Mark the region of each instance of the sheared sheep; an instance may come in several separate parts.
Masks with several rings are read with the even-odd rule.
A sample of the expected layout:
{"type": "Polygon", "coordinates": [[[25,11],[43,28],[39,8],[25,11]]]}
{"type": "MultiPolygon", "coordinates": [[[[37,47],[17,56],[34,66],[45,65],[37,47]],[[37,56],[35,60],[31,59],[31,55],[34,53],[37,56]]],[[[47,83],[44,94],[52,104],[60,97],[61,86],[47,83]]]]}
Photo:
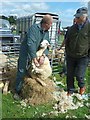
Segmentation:
{"type": "MultiPolygon", "coordinates": [[[[45,60],[44,58],[44,63],[41,65],[37,67],[35,65],[33,61],[32,62],[32,67],[33,68],[29,69],[29,73],[32,78],[41,78],[39,79],[44,80],[48,78],[52,73],[52,69],[50,65],[50,63],[48,58],[44,53],[45,60]]],[[[48,46],[50,45],[47,40],[43,40],[40,46],[41,47],[40,50],[38,50],[36,54],[38,59],[43,55],[43,53],[48,46]]]]}

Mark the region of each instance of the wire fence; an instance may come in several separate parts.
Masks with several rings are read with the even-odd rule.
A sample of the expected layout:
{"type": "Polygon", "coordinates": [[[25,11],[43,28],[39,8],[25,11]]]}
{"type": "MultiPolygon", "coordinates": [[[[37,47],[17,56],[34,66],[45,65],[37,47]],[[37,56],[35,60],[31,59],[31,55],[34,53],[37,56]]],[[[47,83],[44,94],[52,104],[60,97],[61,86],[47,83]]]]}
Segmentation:
{"type": "MultiPolygon", "coordinates": [[[[1,75],[5,72],[9,69],[17,68],[17,63],[19,55],[20,45],[22,43],[3,43],[2,45],[2,49],[0,53],[0,60],[1,58],[0,62],[1,60],[0,65],[0,76],[1,76],[0,79],[1,80],[2,80],[2,76],[1,75]]],[[[60,57],[56,58],[58,57],[55,57],[55,53],[56,55],[55,51],[56,47],[55,49],[52,48],[51,52],[49,52],[50,57],[49,58],[52,69],[52,73],[53,75],[59,73],[59,69],[58,68],[60,60],[60,57]]],[[[3,81],[5,79],[7,79],[3,77],[3,81]]],[[[57,53],[60,54],[65,54],[63,53],[57,53]]],[[[57,47],[58,49],[58,46],[57,47]]]]}

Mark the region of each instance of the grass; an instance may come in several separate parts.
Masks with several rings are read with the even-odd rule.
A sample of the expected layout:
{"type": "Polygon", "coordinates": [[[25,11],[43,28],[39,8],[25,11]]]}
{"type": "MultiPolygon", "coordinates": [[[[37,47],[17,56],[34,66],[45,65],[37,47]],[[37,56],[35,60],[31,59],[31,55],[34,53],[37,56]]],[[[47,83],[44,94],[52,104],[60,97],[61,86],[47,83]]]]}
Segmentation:
{"type": "MultiPolygon", "coordinates": [[[[68,112],[63,114],[58,114],[58,116],[54,114],[49,114],[52,110],[53,112],[53,103],[49,103],[35,106],[30,106],[30,105],[26,107],[22,107],[20,103],[20,101],[15,101],[13,98],[13,97],[12,93],[8,93],[8,95],[2,95],[2,117],[3,119],[6,118],[4,119],[9,118],[7,119],[13,118],[11,119],[18,118],[22,118],[27,119],[25,118],[30,118],[30,120],[32,119],[37,120],[37,118],[41,120],[44,120],[46,118],[50,118],[48,119],[54,118],[55,120],[60,119],[58,120],[63,119],[65,120],[67,115],[72,117],[75,116],[79,119],[80,118],[85,119],[85,114],[89,115],[90,112],[88,107],[86,106],[86,102],[85,102],[83,107],[76,110],[68,110],[68,112]],[[45,117],[44,115],[45,112],[45,117]]],[[[88,86],[88,91],[86,92],[90,91],[90,68],[88,68],[86,74],[86,78],[85,83],[86,81],[86,86],[88,86]]],[[[61,78],[63,77],[60,77],[57,73],[55,76],[57,79],[57,81],[61,81],[65,84],[66,84],[65,77],[61,78]]],[[[64,89],[66,89],[65,87],[67,86],[65,86],[64,89]]]]}
{"type": "Polygon", "coordinates": [[[76,110],[69,110],[67,113],[63,114],[59,114],[58,117],[54,115],[48,115],[49,112],[53,111],[52,106],[52,104],[48,104],[36,106],[29,106],[24,108],[24,107],[22,108],[19,102],[15,102],[13,99],[11,94],[6,95],[8,96],[3,96],[3,118],[43,118],[42,114],[44,113],[47,114],[44,118],[64,118],[64,120],[67,115],[72,116],[77,116],[79,118],[85,118],[84,114],[85,116],[85,114],[89,114],[89,110],[88,112],[89,109],[85,106],[76,110]]]}
{"type": "Polygon", "coordinates": [[[46,111],[49,112],[52,110],[52,106],[49,104],[45,105],[33,106],[22,107],[19,100],[18,102],[16,101],[14,101],[12,94],[8,94],[6,97],[4,94],[2,100],[4,101],[2,102],[3,106],[2,108],[4,108],[1,110],[5,112],[2,112],[3,119],[4,118],[32,118],[35,117],[33,118],[37,117],[36,118],[40,117],[42,113],[46,111]]]}

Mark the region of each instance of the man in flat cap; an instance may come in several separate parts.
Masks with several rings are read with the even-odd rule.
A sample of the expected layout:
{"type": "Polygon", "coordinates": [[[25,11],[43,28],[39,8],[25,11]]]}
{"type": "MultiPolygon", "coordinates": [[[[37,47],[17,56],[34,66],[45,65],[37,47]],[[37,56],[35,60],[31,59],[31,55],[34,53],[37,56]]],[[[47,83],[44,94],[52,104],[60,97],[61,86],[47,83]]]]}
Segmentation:
{"type": "Polygon", "coordinates": [[[66,39],[65,41],[66,41],[65,45],[66,53],[67,69],[67,79],[66,77],[67,85],[67,95],[71,95],[75,90],[74,82],[75,78],[73,77],[76,77],[77,82],[78,80],[78,85],[80,89],[79,88],[79,92],[81,95],[85,93],[85,88],[86,90],[84,79],[86,70],[88,63],[90,48],[90,24],[88,20],[88,11],[86,7],[82,7],[77,10],[75,16],[74,14],[76,21],[76,23],[69,28],[66,39]]]}

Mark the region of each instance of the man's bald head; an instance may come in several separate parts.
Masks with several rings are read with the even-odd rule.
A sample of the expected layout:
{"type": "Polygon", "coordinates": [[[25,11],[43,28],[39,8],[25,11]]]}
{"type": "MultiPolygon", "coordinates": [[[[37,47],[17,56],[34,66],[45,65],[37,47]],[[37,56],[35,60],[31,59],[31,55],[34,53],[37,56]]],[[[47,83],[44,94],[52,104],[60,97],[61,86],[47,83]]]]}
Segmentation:
{"type": "Polygon", "coordinates": [[[53,19],[51,15],[47,14],[43,17],[43,18],[41,22],[47,24],[49,24],[53,22],[53,19]]]}
{"type": "Polygon", "coordinates": [[[41,26],[43,30],[49,30],[49,29],[52,25],[53,19],[51,15],[47,14],[46,14],[41,21],[41,26]]]}

